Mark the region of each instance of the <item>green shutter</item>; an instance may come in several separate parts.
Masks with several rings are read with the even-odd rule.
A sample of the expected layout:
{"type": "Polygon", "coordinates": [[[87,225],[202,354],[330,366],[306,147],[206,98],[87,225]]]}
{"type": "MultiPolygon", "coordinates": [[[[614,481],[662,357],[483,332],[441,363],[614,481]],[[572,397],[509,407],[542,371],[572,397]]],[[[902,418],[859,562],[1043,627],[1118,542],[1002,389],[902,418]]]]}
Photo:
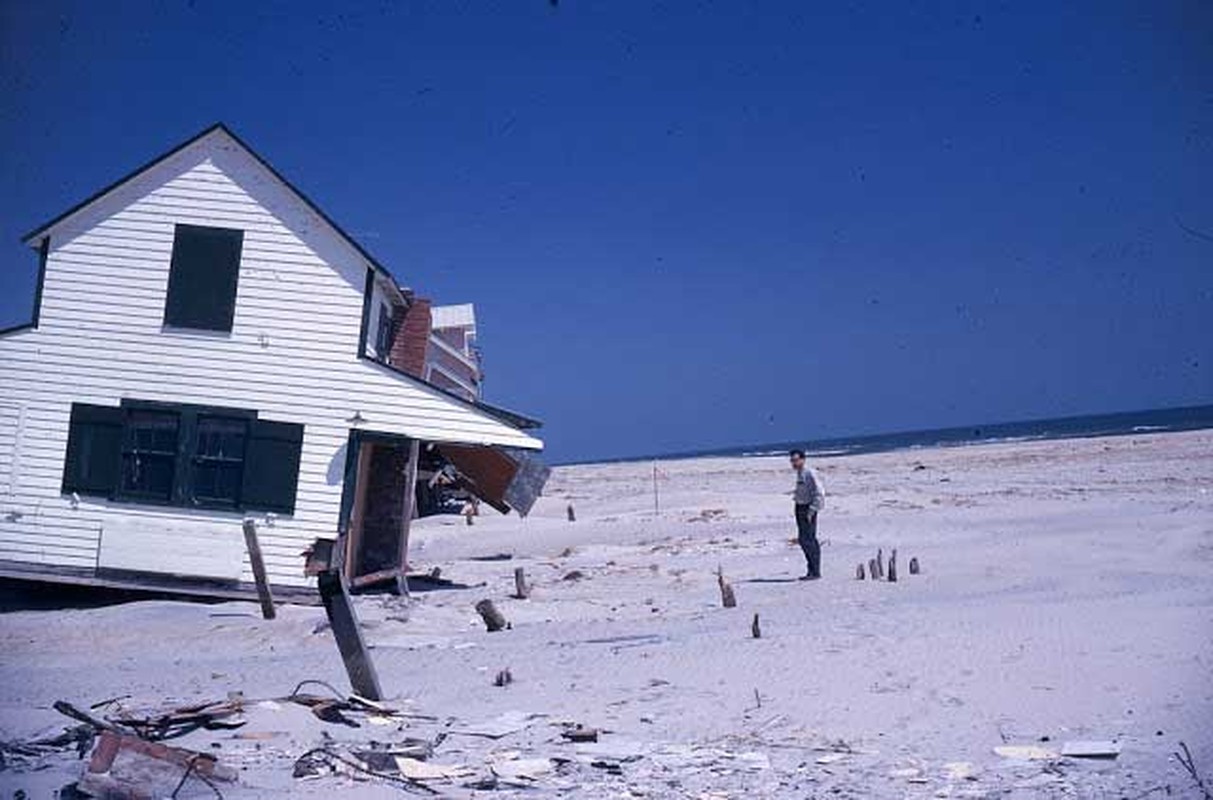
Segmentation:
{"type": "Polygon", "coordinates": [[[124,410],[120,407],[111,407],[74,403],[71,412],[68,441],[61,488],[64,493],[75,492],[82,495],[111,496],[118,487],[123,436],[124,410]]]}
{"type": "Polygon", "coordinates": [[[246,446],[242,492],[242,506],[246,509],[290,514],[294,512],[304,427],[297,424],[257,420],[252,422],[246,446]]]}
{"type": "Polygon", "coordinates": [[[232,328],[243,237],[241,230],[177,224],[175,230],[165,312],[165,324],[175,327],[230,332],[232,328]]]}

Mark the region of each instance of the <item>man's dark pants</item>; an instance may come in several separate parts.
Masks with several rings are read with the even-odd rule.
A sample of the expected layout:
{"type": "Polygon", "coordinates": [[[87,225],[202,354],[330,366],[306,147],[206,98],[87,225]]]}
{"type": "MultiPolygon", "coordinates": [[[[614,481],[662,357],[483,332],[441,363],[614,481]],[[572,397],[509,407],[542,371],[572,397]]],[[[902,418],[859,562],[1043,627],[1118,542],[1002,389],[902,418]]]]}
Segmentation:
{"type": "Polygon", "coordinates": [[[798,531],[798,541],[804,553],[808,566],[807,575],[814,577],[820,577],[820,545],[817,538],[817,513],[806,504],[795,504],[795,515],[798,531]]]}

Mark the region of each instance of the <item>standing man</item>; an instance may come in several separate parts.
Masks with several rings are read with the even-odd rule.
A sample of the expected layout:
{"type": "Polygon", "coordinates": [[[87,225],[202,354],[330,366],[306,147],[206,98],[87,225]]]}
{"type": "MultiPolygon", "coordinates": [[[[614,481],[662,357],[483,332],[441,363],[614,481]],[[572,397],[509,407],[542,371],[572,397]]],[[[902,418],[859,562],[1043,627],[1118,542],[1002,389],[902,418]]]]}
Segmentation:
{"type": "Polygon", "coordinates": [[[806,463],[804,450],[795,449],[790,451],[790,463],[796,474],[796,480],[794,492],[795,515],[798,531],[798,541],[804,553],[807,563],[807,572],[800,580],[816,580],[821,577],[820,545],[817,538],[817,515],[824,505],[824,491],[816,474],[806,463]]]}

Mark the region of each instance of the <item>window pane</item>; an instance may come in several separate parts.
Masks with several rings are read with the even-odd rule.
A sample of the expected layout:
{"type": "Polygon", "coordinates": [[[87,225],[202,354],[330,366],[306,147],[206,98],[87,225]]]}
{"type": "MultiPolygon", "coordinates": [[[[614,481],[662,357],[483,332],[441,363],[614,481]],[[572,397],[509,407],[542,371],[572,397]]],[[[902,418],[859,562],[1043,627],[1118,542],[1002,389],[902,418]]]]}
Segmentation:
{"type": "Polygon", "coordinates": [[[196,443],[193,459],[192,496],[194,501],[204,503],[239,504],[248,424],[246,420],[239,418],[211,417],[204,416],[198,418],[196,443]]]}
{"type": "Polygon", "coordinates": [[[121,489],[127,495],[165,501],[171,500],[173,494],[179,424],[178,416],[172,412],[133,410],[128,417],[126,443],[123,451],[121,489]]]}

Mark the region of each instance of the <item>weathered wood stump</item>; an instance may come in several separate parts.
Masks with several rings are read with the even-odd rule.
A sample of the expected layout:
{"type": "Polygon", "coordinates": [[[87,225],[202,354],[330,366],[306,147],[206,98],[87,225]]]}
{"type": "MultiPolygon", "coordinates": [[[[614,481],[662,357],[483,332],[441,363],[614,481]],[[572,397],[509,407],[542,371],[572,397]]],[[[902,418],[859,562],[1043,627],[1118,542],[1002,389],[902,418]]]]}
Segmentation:
{"type": "Polygon", "coordinates": [[[897,550],[894,548],[891,553],[888,565],[888,573],[887,578],[888,582],[897,582],[897,550]]]}
{"type": "Polygon", "coordinates": [[[717,577],[723,607],[728,608],[736,607],[737,602],[733,588],[723,576],[722,568],[718,568],[717,577]]]}
{"type": "Polygon", "coordinates": [[[574,507],[572,503],[567,504],[567,517],[569,522],[576,522],[576,516],[574,507]]]}
{"type": "Polygon", "coordinates": [[[917,557],[912,557],[909,562],[909,573],[912,575],[916,575],[920,574],[920,568],[919,563],[917,557]]]}
{"type": "Polygon", "coordinates": [[[514,572],[515,590],[514,598],[519,599],[527,599],[530,595],[531,591],[531,587],[527,584],[523,567],[517,567],[514,572]]]}
{"type": "Polygon", "coordinates": [[[861,561],[856,568],[856,580],[865,580],[865,570],[864,565],[861,561]]]}
{"type": "Polygon", "coordinates": [[[495,632],[507,628],[508,622],[490,599],[484,599],[475,604],[475,609],[482,618],[486,626],[488,632],[495,632]]]}
{"type": "Polygon", "coordinates": [[[752,638],[757,639],[761,639],[761,631],[759,618],[759,614],[755,613],[753,617],[751,628],[752,638]]]}
{"type": "Polygon", "coordinates": [[[885,568],[882,548],[878,548],[876,559],[877,574],[875,575],[879,579],[885,579],[885,568]]]}

